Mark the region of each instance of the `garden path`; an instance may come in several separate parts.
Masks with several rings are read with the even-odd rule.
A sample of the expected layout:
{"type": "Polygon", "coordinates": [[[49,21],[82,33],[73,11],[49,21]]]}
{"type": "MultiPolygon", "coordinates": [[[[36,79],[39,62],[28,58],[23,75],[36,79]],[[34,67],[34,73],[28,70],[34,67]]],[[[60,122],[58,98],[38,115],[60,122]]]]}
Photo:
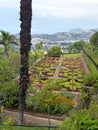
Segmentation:
{"type": "Polygon", "coordinates": [[[62,65],[63,58],[61,57],[59,61],[59,63],[57,67],[53,77],[55,78],[53,79],[57,79],[58,78],[58,74],[60,69],[61,63],[62,65]]]}
{"type": "MultiPolygon", "coordinates": [[[[49,125],[48,122],[48,118],[35,116],[33,115],[28,114],[24,114],[24,124],[30,124],[40,126],[48,126],[49,125]]],[[[18,113],[19,112],[16,112],[12,111],[4,110],[3,119],[1,120],[5,121],[9,119],[9,118],[13,119],[13,120],[17,125],[18,113]]],[[[50,119],[50,122],[51,126],[56,126],[62,121],[55,119],[50,119]]]]}

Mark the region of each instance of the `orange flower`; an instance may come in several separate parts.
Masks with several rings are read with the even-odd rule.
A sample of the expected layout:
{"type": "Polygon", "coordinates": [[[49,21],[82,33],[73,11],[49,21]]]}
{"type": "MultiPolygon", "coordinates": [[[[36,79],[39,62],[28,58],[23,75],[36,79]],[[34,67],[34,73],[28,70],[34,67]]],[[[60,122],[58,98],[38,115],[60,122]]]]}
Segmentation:
{"type": "Polygon", "coordinates": [[[75,104],[75,100],[70,100],[70,104],[74,106],[75,104]]]}

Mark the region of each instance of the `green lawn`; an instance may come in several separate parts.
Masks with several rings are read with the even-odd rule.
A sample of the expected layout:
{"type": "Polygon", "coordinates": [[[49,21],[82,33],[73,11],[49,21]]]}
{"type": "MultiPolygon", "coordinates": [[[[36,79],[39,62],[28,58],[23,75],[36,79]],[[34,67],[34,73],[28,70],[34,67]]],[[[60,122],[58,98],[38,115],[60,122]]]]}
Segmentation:
{"type": "Polygon", "coordinates": [[[70,58],[76,58],[82,55],[80,54],[82,53],[79,53],[75,54],[64,54],[63,57],[70,58]]]}
{"type": "Polygon", "coordinates": [[[4,125],[1,125],[0,128],[0,130],[59,130],[59,128],[52,128],[48,129],[50,128],[44,126],[42,127],[34,127],[36,126],[31,127],[17,126],[7,127],[9,126],[5,127],[4,125]]]}

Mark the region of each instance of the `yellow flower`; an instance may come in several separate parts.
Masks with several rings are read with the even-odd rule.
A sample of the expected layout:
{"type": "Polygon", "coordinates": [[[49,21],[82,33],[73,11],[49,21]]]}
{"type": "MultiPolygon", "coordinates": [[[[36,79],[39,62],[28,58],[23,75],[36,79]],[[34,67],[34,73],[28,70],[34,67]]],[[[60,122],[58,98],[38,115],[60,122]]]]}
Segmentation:
{"type": "Polygon", "coordinates": [[[43,104],[44,107],[48,107],[50,105],[46,103],[43,104]]]}

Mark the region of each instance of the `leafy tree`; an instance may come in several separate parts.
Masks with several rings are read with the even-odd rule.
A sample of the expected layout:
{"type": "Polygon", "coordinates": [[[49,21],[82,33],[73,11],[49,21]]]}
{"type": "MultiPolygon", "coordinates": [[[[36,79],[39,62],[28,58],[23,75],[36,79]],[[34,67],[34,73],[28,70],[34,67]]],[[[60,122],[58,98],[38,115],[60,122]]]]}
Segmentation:
{"type": "Polygon", "coordinates": [[[37,51],[42,50],[43,46],[43,42],[41,40],[41,42],[35,45],[35,51],[37,51]]]}
{"type": "Polygon", "coordinates": [[[13,81],[18,74],[19,74],[19,62],[20,64],[19,59],[19,54],[15,53],[12,53],[8,56],[10,57],[5,58],[7,59],[0,58],[0,88],[7,87],[9,87],[9,85],[7,85],[11,82],[9,81],[13,82],[13,81]]]}
{"type": "Polygon", "coordinates": [[[16,37],[15,36],[10,34],[9,32],[1,31],[0,30],[1,35],[0,36],[0,44],[4,46],[4,52],[7,56],[7,52],[10,44],[14,44],[18,45],[18,41],[16,37]]]}
{"type": "Polygon", "coordinates": [[[10,55],[5,59],[6,58],[0,58],[0,93],[1,93],[5,96],[3,97],[5,101],[4,104],[4,105],[8,107],[13,107],[11,106],[15,107],[18,106],[18,86],[19,85],[15,84],[15,79],[16,77],[19,73],[19,62],[20,64],[19,59],[19,54],[14,52],[12,53],[8,54],[10,55]]]}
{"type": "Polygon", "coordinates": [[[79,53],[82,49],[83,51],[83,49],[86,45],[85,41],[81,41],[83,40],[76,42],[68,46],[69,53],[79,53]]]}
{"type": "Polygon", "coordinates": [[[98,32],[94,33],[90,38],[90,44],[96,48],[98,48],[98,32]]]}
{"type": "Polygon", "coordinates": [[[54,46],[47,52],[47,56],[52,57],[60,57],[62,53],[61,48],[60,46],[54,46]]]}
{"type": "Polygon", "coordinates": [[[74,47],[74,45],[72,44],[67,47],[68,53],[72,53],[72,51],[74,47]]]}
{"type": "Polygon", "coordinates": [[[23,123],[23,119],[25,106],[25,102],[27,89],[29,82],[28,66],[28,62],[29,54],[31,43],[31,25],[32,9],[32,0],[21,0],[20,3],[20,16],[21,24],[20,39],[21,46],[20,51],[21,58],[20,69],[20,81],[19,96],[19,111],[18,124],[22,124],[23,123]]]}

